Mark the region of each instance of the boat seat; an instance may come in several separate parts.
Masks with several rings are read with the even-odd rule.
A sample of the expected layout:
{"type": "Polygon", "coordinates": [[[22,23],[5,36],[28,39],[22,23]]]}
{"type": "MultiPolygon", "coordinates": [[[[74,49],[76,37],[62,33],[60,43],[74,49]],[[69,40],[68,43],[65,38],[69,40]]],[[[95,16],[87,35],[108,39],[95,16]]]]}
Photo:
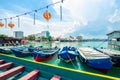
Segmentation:
{"type": "Polygon", "coordinates": [[[49,80],[61,80],[61,77],[57,75],[55,75],[49,80]]]}
{"type": "Polygon", "coordinates": [[[4,72],[0,74],[0,80],[5,80],[10,77],[18,73],[23,71],[24,70],[24,66],[20,66],[16,67],[7,71],[4,72]]]}
{"type": "Polygon", "coordinates": [[[39,70],[33,70],[33,71],[29,73],[18,80],[36,80],[39,75],[39,70]]]}
{"type": "Polygon", "coordinates": [[[10,63],[7,63],[0,65],[0,70],[2,70],[10,68],[13,66],[13,62],[8,62],[10,63]]]}
{"type": "Polygon", "coordinates": [[[1,64],[6,61],[3,60],[0,60],[0,64],[1,64]]]}

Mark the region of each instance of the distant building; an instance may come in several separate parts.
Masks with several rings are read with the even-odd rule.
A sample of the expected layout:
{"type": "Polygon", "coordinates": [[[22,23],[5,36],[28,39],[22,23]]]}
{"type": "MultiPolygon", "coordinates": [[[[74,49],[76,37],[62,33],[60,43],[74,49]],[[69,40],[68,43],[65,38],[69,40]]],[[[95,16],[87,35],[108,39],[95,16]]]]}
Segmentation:
{"type": "Polygon", "coordinates": [[[24,35],[23,31],[14,31],[14,34],[15,38],[23,38],[24,36],[24,35]]]}
{"type": "Polygon", "coordinates": [[[49,37],[50,36],[50,32],[48,31],[43,31],[40,33],[35,34],[35,36],[36,40],[40,40],[40,38],[44,36],[45,37],[49,37]]]}
{"type": "Polygon", "coordinates": [[[111,50],[112,49],[120,50],[120,30],[116,31],[114,31],[110,33],[107,34],[109,42],[108,41],[108,46],[111,50]]]}

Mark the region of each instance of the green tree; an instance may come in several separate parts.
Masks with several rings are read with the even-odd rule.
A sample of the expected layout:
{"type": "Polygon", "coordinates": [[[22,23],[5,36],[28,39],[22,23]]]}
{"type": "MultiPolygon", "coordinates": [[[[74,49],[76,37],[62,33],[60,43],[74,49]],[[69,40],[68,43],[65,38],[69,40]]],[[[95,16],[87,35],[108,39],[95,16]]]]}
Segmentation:
{"type": "Polygon", "coordinates": [[[41,36],[42,39],[48,39],[44,36],[41,36]]]}
{"type": "Polygon", "coordinates": [[[0,37],[8,37],[8,36],[4,34],[0,34],[0,37]]]}
{"type": "Polygon", "coordinates": [[[53,39],[53,37],[50,36],[46,38],[49,40],[50,41],[54,40],[53,39]]]}
{"type": "Polygon", "coordinates": [[[82,36],[78,36],[76,37],[78,40],[82,40],[82,36]]]}
{"type": "Polygon", "coordinates": [[[27,39],[30,40],[35,40],[35,35],[28,35],[27,39]]]}
{"type": "Polygon", "coordinates": [[[23,39],[27,39],[29,38],[25,36],[24,38],[23,36],[23,39]]]}

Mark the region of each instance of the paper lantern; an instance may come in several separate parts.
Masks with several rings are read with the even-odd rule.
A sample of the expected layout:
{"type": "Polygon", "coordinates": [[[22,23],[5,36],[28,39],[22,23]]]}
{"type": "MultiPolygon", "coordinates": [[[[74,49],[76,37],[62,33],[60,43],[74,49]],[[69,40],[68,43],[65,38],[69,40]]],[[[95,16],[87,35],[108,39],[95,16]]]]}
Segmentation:
{"type": "Polygon", "coordinates": [[[12,28],[14,27],[14,24],[10,22],[8,25],[11,29],[12,28]]]}
{"type": "Polygon", "coordinates": [[[47,11],[45,13],[44,11],[43,17],[48,21],[51,17],[51,13],[47,11]]]}
{"type": "Polygon", "coordinates": [[[0,23],[0,27],[3,27],[4,25],[1,21],[0,23]]]}

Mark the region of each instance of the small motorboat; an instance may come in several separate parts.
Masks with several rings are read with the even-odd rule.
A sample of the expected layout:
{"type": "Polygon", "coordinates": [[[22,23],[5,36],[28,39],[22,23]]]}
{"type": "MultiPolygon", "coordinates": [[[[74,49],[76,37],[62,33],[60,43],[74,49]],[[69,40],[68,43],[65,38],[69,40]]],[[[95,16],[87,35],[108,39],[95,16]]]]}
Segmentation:
{"type": "Polygon", "coordinates": [[[106,49],[102,49],[94,48],[96,50],[107,55],[111,57],[111,61],[113,62],[113,65],[118,66],[120,66],[120,52],[115,50],[106,49]]]}
{"type": "Polygon", "coordinates": [[[11,52],[10,48],[4,47],[0,47],[0,53],[7,54],[12,54],[12,50],[11,52]]]}
{"type": "Polygon", "coordinates": [[[54,48],[35,48],[38,49],[33,52],[32,53],[33,58],[34,56],[34,60],[40,62],[40,61],[49,60],[51,59],[55,56],[56,52],[57,54],[60,49],[57,47],[54,48]]]}
{"type": "Polygon", "coordinates": [[[79,54],[79,59],[83,62],[87,64],[89,66],[100,71],[104,73],[107,73],[108,71],[112,66],[111,58],[109,56],[95,50],[91,48],[80,48],[78,49],[80,56],[79,54]]]}
{"type": "Polygon", "coordinates": [[[34,47],[32,46],[26,47],[28,46],[23,46],[21,47],[11,48],[11,50],[15,55],[17,57],[24,57],[31,56],[31,54],[34,50],[34,47]]]}
{"type": "Polygon", "coordinates": [[[64,60],[66,62],[70,62],[74,60],[75,60],[75,59],[78,55],[79,51],[78,53],[77,48],[73,47],[71,47],[65,46],[65,48],[64,46],[60,52],[59,51],[58,57],[60,57],[60,59],[64,60]]]}

